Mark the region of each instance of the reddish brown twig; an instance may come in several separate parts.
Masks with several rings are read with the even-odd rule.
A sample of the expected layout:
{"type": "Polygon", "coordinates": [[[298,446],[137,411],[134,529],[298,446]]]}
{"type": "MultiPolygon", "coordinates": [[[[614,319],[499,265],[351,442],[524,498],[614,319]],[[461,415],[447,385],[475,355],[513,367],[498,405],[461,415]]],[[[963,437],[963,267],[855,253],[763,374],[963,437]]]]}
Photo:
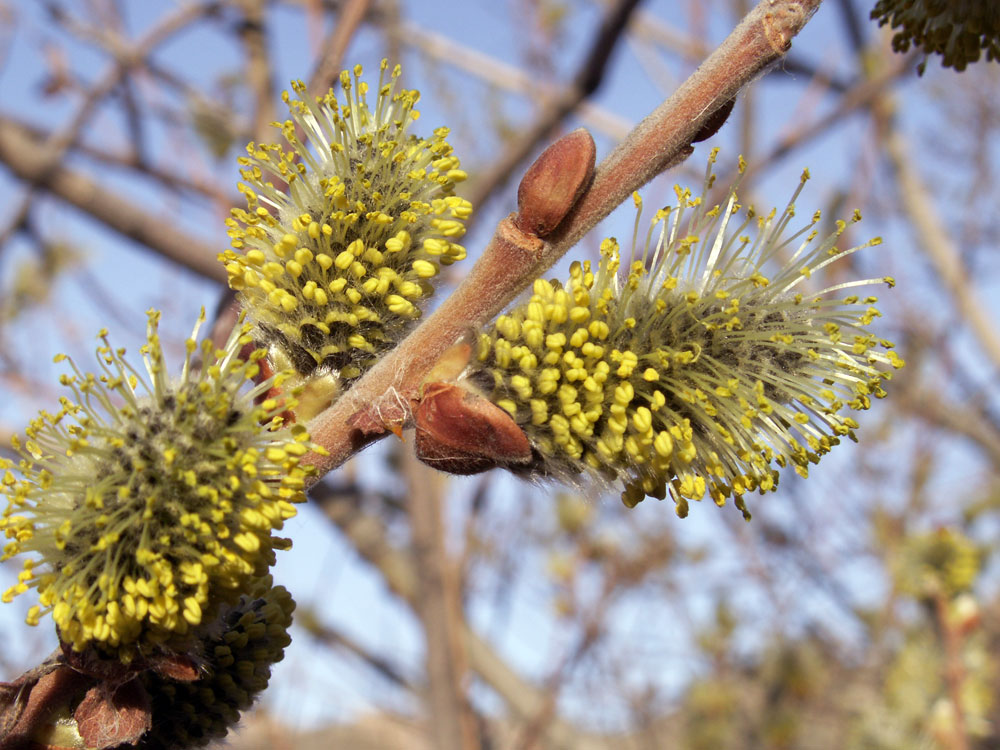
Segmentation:
{"type": "Polygon", "coordinates": [[[308,81],[308,90],[314,94],[321,95],[334,83],[341,69],[343,59],[349,44],[368,12],[371,4],[370,0],[349,0],[343,7],[333,29],[322,44],[323,54],[308,81]]]}
{"type": "Polygon", "coordinates": [[[440,356],[471,328],[485,324],[641,185],[690,153],[692,141],[704,134],[715,112],[735,98],[741,88],[787,51],[791,41],[818,8],[820,0],[763,0],[674,94],[643,121],[597,168],[593,181],[567,217],[545,241],[519,230],[512,218],[504,219],[474,268],[454,293],[394,350],[387,355],[352,387],[351,391],[309,424],[314,439],[328,450],[328,456],[314,456],[319,476],[342,464],[350,455],[385,433],[369,420],[357,420],[362,407],[376,414],[393,403],[407,403],[417,397],[420,384],[440,356]]]}

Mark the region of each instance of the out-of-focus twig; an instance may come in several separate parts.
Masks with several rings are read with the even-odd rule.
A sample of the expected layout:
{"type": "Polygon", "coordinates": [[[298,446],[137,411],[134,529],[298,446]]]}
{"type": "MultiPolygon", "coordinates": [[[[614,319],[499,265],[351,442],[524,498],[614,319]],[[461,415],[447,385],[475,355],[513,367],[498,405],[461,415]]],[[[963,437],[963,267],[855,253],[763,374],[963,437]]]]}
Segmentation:
{"type": "MultiPolygon", "coordinates": [[[[411,554],[397,548],[390,543],[383,521],[376,515],[364,512],[357,504],[337,492],[324,482],[312,488],[311,498],[350,541],[359,554],[378,569],[393,592],[415,610],[420,589],[416,565],[411,554]]],[[[463,623],[459,634],[471,669],[505,701],[513,714],[524,720],[536,716],[546,704],[546,692],[520,678],[493,648],[463,623]]],[[[605,746],[590,740],[563,720],[555,719],[546,725],[544,734],[554,747],[564,750],[596,750],[605,746]]]]}
{"type": "MultiPolygon", "coordinates": [[[[711,48],[700,40],[674,29],[653,13],[640,8],[636,11],[627,31],[638,39],[649,41],[667,50],[681,55],[691,60],[700,61],[711,52],[711,48]]],[[[850,81],[832,75],[791,52],[782,60],[781,69],[784,73],[804,76],[811,80],[818,80],[834,92],[843,93],[852,87],[850,81]]]]}
{"type": "MultiPolygon", "coordinates": [[[[825,133],[856,111],[871,106],[902,78],[912,73],[913,65],[913,57],[899,57],[885,71],[870,79],[861,82],[847,91],[834,109],[816,121],[804,124],[787,135],[766,154],[758,156],[746,167],[743,180],[751,180],[754,175],[768,168],[793,150],[825,133]]],[[[719,179],[717,184],[730,185],[731,179],[719,179]]]]}
{"type": "Polygon", "coordinates": [[[981,350],[990,361],[995,371],[1000,369],[1000,339],[995,320],[987,311],[963,263],[959,249],[943,225],[936,207],[916,169],[912,150],[903,135],[888,116],[890,103],[886,102],[880,107],[885,153],[894,172],[899,192],[900,206],[913,228],[914,241],[927,257],[944,287],[950,295],[957,310],[967,322],[972,333],[979,342],[981,350]]]}
{"type": "Polygon", "coordinates": [[[947,734],[950,750],[969,750],[970,746],[963,706],[963,691],[966,672],[962,657],[962,635],[951,620],[949,610],[949,603],[944,593],[939,591],[933,598],[934,612],[945,655],[944,676],[953,716],[953,725],[947,734]]]}
{"type": "Polygon", "coordinates": [[[503,154],[484,172],[477,175],[475,181],[465,192],[465,196],[476,206],[480,206],[495,189],[509,178],[519,164],[523,162],[565,117],[596,91],[602,80],[612,52],[621,36],[639,0],[618,0],[607,13],[591,44],[589,52],[570,84],[556,96],[548,98],[533,122],[526,126],[517,140],[509,144],[503,154]]]}
{"type": "Polygon", "coordinates": [[[0,456],[13,460],[17,460],[21,457],[11,448],[11,441],[16,433],[10,428],[4,425],[0,425],[0,456]]]}
{"type": "Polygon", "coordinates": [[[415,604],[425,634],[425,661],[428,674],[431,733],[435,747],[441,750],[476,750],[475,725],[465,692],[467,678],[464,651],[459,635],[462,619],[455,575],[445,548],[440,489],[440,482],[436,482],[436,472],[418,461],[412,451],[405,451],[403,460],[406,479],[413,557],[419,582],[419,592],[415,604]]]}
{"type": "MultiPolygon", "coordinates": [[[[100,163],[126,170],[131,170],[170,190],[182,191],[206,197],[218,203],[223,204],[238,202],[238,193],[228,196],[219,185],[211,181],[186,176],[167,166],[153,164],[146,160],[139,160],[134,153],[127,153],[89,142],[76,141],[71,147],[72,153],[81,155],[100,163]]],[[[51,135],[35,125],[11,118],[0,117],[8,128],[20,130],[28,139],[43,143],[51,135]]],[[[6,240],[0,236],[0,245],[6,240]]]]}
{"type": "MultiPolygon", "coordinates": [[[[140,64],[144,58],[160,44],[195,21],[218,10],[218,2],[184,6],[166,17],[135,43],[129,43],[112,30],[90,30],[115,57],[115,61],[90,89],[68,123],[41,142],[34,140],[23,131],[0,119],[0,160],[18,177],[34,187],[40,187],[81,209],[108,226],[204,276],[221,281],[226,277],[214,259],[216,252],[205,244],[179,233],[175,227],[155,218],[151,213],[100,187],[91,179],[60,163],[99,102],[122,80],[128,70],[140,64]]],[[[84,26],[67,15],[62,7],[50,3],[50,12],[55,20],[84,34],[84,26]]]]}
{"type": "Polygon", "coordinates": [[[399,687],[414,692],[418,689],[404,673],[401,669],[383,656],[372,652],[354,639],[342,631],[326,623],[321,623],[313,612],[305,611],[297,611],[295,615],[296,625],[305,629],[311,637],[323,644],[343,649],[353,654],[385,679],[399,687]]]}
{"type": "Polygon", "coordinates": [[[926,390],[903,391],[898,396],[901,402],[901,410],[916,415],[930,423],[963,436],[975,443],[989,458],[993,465],[1000,466],[1000,434],[992,423],[979,412],[972,408],[967,408],[953,401],[949,402],[942,401],[941,396],[926,390]]]}
{"type": "MultiPolygon", "coordinates": [[[[149,54],[161,43],[200,17],[208,6],[190,6],[167,16],[132,47],[120,41],[113,49],[115,60],[90,88],[85,91],[83,101],[78,104],[73,115],[66,124],[48,134],[40,148],[35,151],[37,161],[35,174],[44,175],[57,168],[70,147],[74,143],[100,103],[117,85],[127,83],[127,72],[142,59],[142,55],[149,54]]],[[[138,120],[136,104],[127,85],[123,90],[127,119],[133,130],[136,158],[141,160],[141,136],[136,124],[138,120]]],[[[14,212],[15,216],[27,216],[34,201],[34,190],[45,180],[37,178],[32,180],[22,199],[21,207],[14,212]]],[[[50,4],[50,13],[57,22],[71,23],[70,18],[60,6],[50,4]]]]}
{"type": "MultiPolygon", "coordinates": [[[[145,160],[146,150],[146,133],[133,83],[128,75],[123,75],[120,86],[122,102],[133,155],[137,162],[141,163],[145,160]]],[[[125,31],[125,13],[122,0],[116,0],[108,4],[108,10],[107,15],[110,23],[118,33],[124,35],[125,31]]]]}
{"type": "Polygon", "coordinates": [[[238,0],[244,16],[239,32],[245,53],[246,60],[244,68],[249,86],[254,98],[253,105],[252,140],[259,141],[264,139],[270,130],[270,125],[275,119],[274,89],[270,57],[267,45],[266,30],[266,3],[262,0],[238,0]]]}
{"type": "MultiPolygon", "coordinates": [[[[523,95],[536,94],[541,100],[556,100],[563,92],[541,83],[519,68],[446,36],[427,29],[411,21],[401,22],[394,34],[399,42],[413,45],[428,57],[469,73],[497,88],[523,95]]],[[[632,125],[628,120],[587,100],[581,100],[572,113],[587,127],[619,140],[626,136],[632,125]]],[[[547,109],[538,116],[551,116],[547,109]]]]}
{"type": "Polygon", "coordinates": [[[97,182],[75,170],[64,166],[49,167],[43,144],[32,139],[21,129],[0,118],[0,162],[20,179],[40,186],[59,198],[75,206],[106,226],[206,278],[220,282],[225,281],[225,271],[216,260],[217,248],[211,244],[187,235],[175,225],[157,217],[154,212],[100,186],[97,182]]]}
{"type": "Polygon", "coordinates": [[[579,625],[580,630],[575,644],[564,656],[545,681],[545,699],[540,708],[521,729],[513,750],[531,750],[538,747],[538,741],[545,729],[556,716],[558,700],[562,689],[565,685],[572,670],[589,651],[598,643],[605,631],[605,621],[611,601],[620,590],[616,591],[617,583],[613,575],[605,578],[599,600],[579,625]]]}
{"type": "Polygon", "coordinates": [[[322,55],[308,81],[308,90],[315,95],[320,95],[332,85],[340,71],[349,44],[368,11],[372,0],[348,0],[344,5],[332,31],[322,43],[322,55]]]}
{"type": "Polygon", "coordinates": [[[11,238],[15,235],[23,230],[27,225],[32,203],[31,198],[31,191],[29,188],[22,197],[18,208],[13,212],[4,228],[0,230],[0,253],[11,238]]]}

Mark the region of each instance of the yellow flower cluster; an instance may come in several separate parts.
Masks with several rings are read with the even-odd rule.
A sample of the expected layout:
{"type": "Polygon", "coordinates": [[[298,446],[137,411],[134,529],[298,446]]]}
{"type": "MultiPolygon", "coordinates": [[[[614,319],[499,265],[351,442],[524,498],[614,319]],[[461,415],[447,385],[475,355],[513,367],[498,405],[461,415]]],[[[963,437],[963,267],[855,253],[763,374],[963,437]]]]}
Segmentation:
{"type": "Polygon", "coordinates": [[[240,712],[248,709],[258,694],[268,686],[271,666],[281,660],[291,639],[288,633],[295,604],[289,592],[281,586],[274,586],[268,576],[257,581],[235,606],[223,609],[209,637],[201,644],[204,656],[201,678],[190,682],[172,680],[149,670],[143,674],[143,683],[151,699],[152,727],[136,746],[141,750],[177,750],[200,747],[224,736],[239,720],[240,712]]]}
{"type": "Polygon", "coordinates": [[[957,528],[942,527],[928,532],[912,534],[905,539],[893,568],[896,581],[901,591],[915,597],[931,599],[941,594],[949,599],[971,590],[983,566],[983,553],[974,541],[957,528]]]}
{"type": "Polygon", "coordinates": [[[9,499],[0,526],[9,540],[0,559],[30,552],[17,583],[2,595],[5,602],[35,586],[40,602],[29,610],[28,622],[35,625],[42,614],[50,610],[63,642],[79,651],[92,644],[125,660],[165,644],[183,643],[190,630],[212,618],[222,602],[235,601],[250,579],[264,575],[274,559],[273,549],[287,547],[288,541],[271,534],[296,513],[293,503],[301,502],[308,468],[300,465],[301,457],[315,448],[300,425],[279,433],[280,414],[289,404],[262,399],[276,379],[253,385],[264,350],[257,350],[244,361],[239,354],[252,340],[249,324],[240,322],[221,351],[206,340],[200,349],[201,365],[195,363],[197,329],[188,341],[181,377],[173,382],[166,373],[158,331],[159,312],[151,311],[143,354],[148,380],[124,359],[124,350],[113,350],[104,331],[97,352],[100,374],[83,373],[66,357],[73,372],[60,379],[74,397],[63,397],[57,413],[42,412],[26,429],[27,441],[13,443],[21,459],[15,475],[11,461],[0,461],[0,493],[9,499]]]}
{"type": "Polygon", "coordinates": [[[420,313],[420,305],[434,292],[431,282],[442,266],[465,258],[465,249],[455,242],[465,234],[464,222],[471,214],[471,203],[452,194],[456,183],[466,178],[446,139],[449,129],[440,127],[429,140],[408,133],[420,94],[416,90],[397,89],[398,65],[385,82],[387,63],[383,61],[374,111],[369,108],[360,65],[354,69],[354,81],[345,70],[340,79],[347,103],[339,105],[333,91],[315,100],[308,96],[301,81],[292,85],[299,98],[284,97],[292,118],[279,125],[289,151],[278,145],[248,145],[248,156],[240,159],[247,209],[234,209],[228,224],[233,248],[220,255],[233,287],[258,326],[258,335],[304,376],[319,367],[337,374],[347,386],[403,337],[420,313]]]}
{"type": "MultiPolygon", "coordinates": [[[[734,185],[724,206],[707,207],[703,199],[677,187],[678,207],[659,210],[643,243],[637,242],[625,274],[619,275],[619,245],[612,239],[604,240],[596,273],[589,262],[572,264],[568,282],[537,280],[530,301],[501,317],[478,340],[478,356],[467,376],[518,422],[544,461],[543,472],[566,479],[582,472],[624,484],[623,500],[630,508],[647,496],[672,497],[681,516],[687,513],[688,499],[700,499],[707,493],[720,505],[730,496],[747,515],[742,496],[751,491],[769,491],[777,485],[778,468],[791,464],[801,474],[858,424],[841,410],[869,408],[870,398],[885,395],[881,384],[902,361],[865,328],[877,314],[873,298],[830,298],[832,292],[875,281],[854,281],[807,293],[810,275],[861,247],[839,252],[835,244],[846,225],[816,244],[818,211],[807,227],[785,237],[801,184],[783,213],[758,216],[750,208],[741,223],[734,185]],[[745,234],[756,226],[755,239],[745,234]]],[[[714,183],[714,151],[706,174],[705,191],[714,183]]]]}

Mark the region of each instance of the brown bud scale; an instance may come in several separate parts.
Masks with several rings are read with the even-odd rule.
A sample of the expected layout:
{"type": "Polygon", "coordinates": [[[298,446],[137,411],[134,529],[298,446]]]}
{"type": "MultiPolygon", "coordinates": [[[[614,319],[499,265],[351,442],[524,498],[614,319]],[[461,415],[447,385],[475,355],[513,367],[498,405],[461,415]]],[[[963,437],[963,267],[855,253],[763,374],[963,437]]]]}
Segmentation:
{"type": "Polygon", "coordinates": [[[711,114],[692,139],[692,143],[704,141],[711,137],[720,130],[727,120],[733,109],[735,104],[735,97],[722,105],[711,114]]]}
{"type": "Polygon", "coordinates": [[[529,463],[532,458],[531,446],[523,432],[506,411],[496,406],[492,402],[453,383],[437,382],[425,386],[421,399],[414,413],[416,430],[415,448],[418,458],[425,463],[440,470],[463,475],[479,473],[497,467],[509,467],[529,463]]]}

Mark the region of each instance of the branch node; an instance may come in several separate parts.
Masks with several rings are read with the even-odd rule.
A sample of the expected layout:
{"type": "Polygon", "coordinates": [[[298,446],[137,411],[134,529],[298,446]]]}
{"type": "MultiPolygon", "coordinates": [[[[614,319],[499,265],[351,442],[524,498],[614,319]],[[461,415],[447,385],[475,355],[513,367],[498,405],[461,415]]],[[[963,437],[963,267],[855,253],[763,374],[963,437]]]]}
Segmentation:
{"type": "Polygon", "coordinates": [[[764,14],[762,21],[764,35],[776,54],[783,55],[790,49],[792,38],[798,33],[818,7],[818,3],[812,2],[807,3],[783,2],[771,2],[775,7],[764,14]]]}

